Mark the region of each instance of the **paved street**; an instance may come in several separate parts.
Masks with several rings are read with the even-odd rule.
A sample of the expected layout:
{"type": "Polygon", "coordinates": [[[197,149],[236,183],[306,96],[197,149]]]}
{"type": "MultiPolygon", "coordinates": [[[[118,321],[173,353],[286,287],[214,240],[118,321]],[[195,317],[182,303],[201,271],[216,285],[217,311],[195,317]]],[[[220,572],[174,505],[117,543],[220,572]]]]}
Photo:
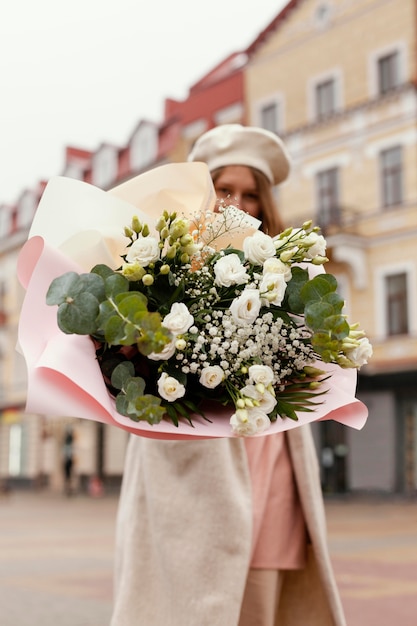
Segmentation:
{"type": "MultiPolygon", "coordinates": [[[[0,626],[108,626],[112,600],[112,578],[114,530],[117,498],[111,495],[95,499],[82,496],[67,498],[55,495],[16,492],[0,499],[0,626]]],[[[344,500],[326,500],[331,551],[347,615],[349,626],[415,626],[417,622],[417,501],[344,500]]]]}

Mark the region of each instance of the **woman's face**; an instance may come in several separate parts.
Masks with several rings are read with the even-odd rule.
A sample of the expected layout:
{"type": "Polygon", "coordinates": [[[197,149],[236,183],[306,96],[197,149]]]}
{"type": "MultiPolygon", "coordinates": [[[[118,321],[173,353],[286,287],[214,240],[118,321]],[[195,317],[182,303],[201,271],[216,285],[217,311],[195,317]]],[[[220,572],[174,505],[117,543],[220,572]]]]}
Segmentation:
{"type": "Polygon", "coordinates": [[[250,168],[246,166],[236,165],[231,165],[224,168],[214,183],[216,193],[218,200],[225,200],[227,204],[232,204],[256,218],[260,216],[261,208],[257,186],[254,176],[250,168]]]}

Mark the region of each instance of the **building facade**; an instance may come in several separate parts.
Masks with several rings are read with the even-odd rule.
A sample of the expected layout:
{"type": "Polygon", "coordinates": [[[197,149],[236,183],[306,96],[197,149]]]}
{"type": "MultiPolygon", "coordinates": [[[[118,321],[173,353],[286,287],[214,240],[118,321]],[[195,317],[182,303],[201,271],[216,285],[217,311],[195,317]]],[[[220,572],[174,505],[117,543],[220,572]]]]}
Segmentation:
{"type": "MultiPolygon", "coordinates": [[[[67,147],[63,174],[108,189],[154,166],[185,160],[195,140],[210,127],[233,122],[262,126],[284,137],[294,164],[289,178],[277,191],[277,198],[285,223],[295,226],[310,218],[322,228],[328,242],[329,270],[336,275],[347,303],[346,313],[365,328],[374,346],[374,357],[359,375],[359,396],[367,405],[371,415],[361,433],[329,421],[313,427],[322,467],[323,487],[327,492],[371,491],[415,493],[417,486],[417,183],[416,0],[291,0],[245,51],[230,55],[192,86],[185,101],[166,100],[162,123],[139,120],[125,146],[119,147],[104,142],[93,152],[67,147]]],[[[22,291],[14,275],[18,252],[25,239],[44,184],[34,192],[26,191],[14,207],[0,207],[0,458],[0,481],[10,479],[62,488],[62,444],[65,430],[70,424],[75,434],[76,474],[84,485],[93,477],[120,480],[127,437],[123,431],[71,418],[61,420],[23,414],[26,379],[22,359],[14,350],[22,291]]]]}
{"type": "Polygon", "coordinates": [[[374,357],[360,374],[359,395],[371,411],[365,430],[359,433],[331,423],[321,426],[319,445],[323,452],[324,474],[329,467],[328,488],[364,489],[415,492],[417,488],[417,178],[416,5],[415,0],[293,0],[250,48],[250,60],[245,72],[246,99],[250,123],[263,126],[280,133],[287,145],[294,161],[290,179],[280,189],[279,200],[286,224],[299,224],[309,217],[321,226],[328,242],[330,262],[328,269],[337,276],[348,303],[347,313],[367,330],[374,347],[374,357]]]}

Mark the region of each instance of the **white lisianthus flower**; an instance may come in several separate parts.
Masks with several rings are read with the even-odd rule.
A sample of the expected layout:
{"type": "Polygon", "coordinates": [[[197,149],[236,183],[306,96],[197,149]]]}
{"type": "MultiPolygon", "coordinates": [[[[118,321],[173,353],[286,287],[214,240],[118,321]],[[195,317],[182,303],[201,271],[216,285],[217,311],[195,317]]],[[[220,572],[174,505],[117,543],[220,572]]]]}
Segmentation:
{"type": "Polygon", "coordinates": [[[371,344],[367,337],[360,339],[357,346],[346,352],[346,356],[356,367],[360,367],[366,364],[373,353],[373,349],[371,344]]]}
{"type": "Polygon", "coordinates": [[[207,388],[212,389],[216,387],[221,383],[224,378],[224,371],[219,365],[210,366],[204,367],[201,373],[199,381],[201,385],[207,388]]]}
{"type": "Polygon", "coordinates": [[[262,394],[256,387],[255,385],[247,385],[240,390],[240,396],[245,398],[249,398],[257,402],[257,408],[261,409],[268,415],[275,407],[277,402],[276,398],[268,391],[264,390],[262,394]]]}
{"type": "Polygon", "coordinates": [[[164,372],[161,376],[158,381],[158,392],[161,397],[167,401],[172,402],[185,395],[185,386],[180,383],[177,379],[171,376],[164,372]]]}
{"type": "Polygon", "coordinates": [[[287,284],[285,280],[284,274],[270,273],[266,273],[263,277],[259,285],[259,290],[261,294],[262,301],[265,301],[276,306],[280,306],[283,300],[285,293],[287,284]]]}
{"type": "Polygon", "coordinates": [[[254,409],[249,409],[248,414],[249,420],[255,425],[256,429],[256,433],[261,433],[270,428],[271,422],[267,414],[260,408],[252,408],[254,409]]]}
{"type": "Polygon", "coordinates": [[[153,237],[150,236],[146,237],[140,237],[136,240],[133,243],[128,249],[126,256],[126,262],[131,263],[136,262],[143,267],[147,267],[151,263],[159,259],[160,251],[157,239],[153,237]]]}
{"type": "Polygon", "coordinates": [[[286,282],[290,281],[292,276],[291,267],[284,263],[279,259],[275,257],[271,257],[264,262],[263,267],[263,275],[270,273],[277,274],[283,274],[286,282]]]}
{"type": "Polygon", "coordinates": [[[162,360],[167,360],[173,356],[176,350],[176,341],[175,339],[165,345],[162,351],[158,352],[153,352],[149,354],[147,358],[155,361],[162,360]]]}
{"type": "Polygon", "coordinates": [[[274,374],[272,368],[267,365],[253,365],[248,368],[249,379],[251,383],[252,381],[255,385],[261,383],[266,387],[272,383],[274,379],[274,374]]]}
{"type": "Polygon", "coordinates": [[[186,305],[183,303],[176,302],[172,304],[170,311],[164,318],[161,324],[175,335],[185,334],[194,323],[194,317],[190,313],[186,305]]]}
{"type": "Polygon", "coordinates": [[[262,410],[258,408],[254,408],[252,409],[237,409],[230,419],[230,424],[234,433],[239,436],[251,436],[263,432],[269,428],[271,423],[266,413],[262,410]]]}
{"type": "Polygon", "coordinates": [[[254,289],[245,289],[238,298],[234,299],[230,307],[230,312],[236,324],[243,326],[247,324],[252,324],[258,316],[261,306],[261,298],[258,290],[254,289]]]}
{"type": "Polygon", "coordinates": [[[326,253],[326,241],[324,237],[314,232],[312,232],[307,235],[303,241],[304,246],[308,245],[308,249],[306,252],[306,259],[312,259],[317,256],[325,257],[326,253]]]}
{"type": "Polygon", "coordinates": [[[216,277],[215,282],[216,285],[228,287],[234,285],[245,284],[249,278],[245,268],[241,262],[239,256],[233,253],[224,256],[217,261],[214,265],[214,272],[216,277]]]}
{"type": "Polygon", "coordinates": [[[263,265],[266,259],[276,256],[276,250],[273,238],[259,230],[252,235],[244,239],[243,246],[245,257],[247,259],[252,263],[256,265],[263,265]]]}
{"type": "Polygon", "coordinates": [[[230,423],[232,430],[236,435],[241,436],[248,436],[256,434],[256,423],[249,419],[249,411],[245,409],[237,409],[235,413],[230,417],[230,423]]]}

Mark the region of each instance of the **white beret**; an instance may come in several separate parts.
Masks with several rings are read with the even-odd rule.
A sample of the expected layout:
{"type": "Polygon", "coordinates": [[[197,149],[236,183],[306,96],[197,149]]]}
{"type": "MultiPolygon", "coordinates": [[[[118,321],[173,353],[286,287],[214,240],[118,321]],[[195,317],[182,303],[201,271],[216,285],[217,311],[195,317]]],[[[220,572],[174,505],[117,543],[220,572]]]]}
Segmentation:
{"type": "Polygon", "coordinates": [[[201,161],[207,164],[210,172],[218,168],[233,165],[242,165],[254,168],[262,172],[273,185],[279,184],[287,178],[290,170],[290,158],[287,150],[281,139],[273,133],[264,129],[256,127],[246,127],[239,124],[225,124],[214,128],[203,134],[196,142],[188,157],[188,161],[201,161]]]}

